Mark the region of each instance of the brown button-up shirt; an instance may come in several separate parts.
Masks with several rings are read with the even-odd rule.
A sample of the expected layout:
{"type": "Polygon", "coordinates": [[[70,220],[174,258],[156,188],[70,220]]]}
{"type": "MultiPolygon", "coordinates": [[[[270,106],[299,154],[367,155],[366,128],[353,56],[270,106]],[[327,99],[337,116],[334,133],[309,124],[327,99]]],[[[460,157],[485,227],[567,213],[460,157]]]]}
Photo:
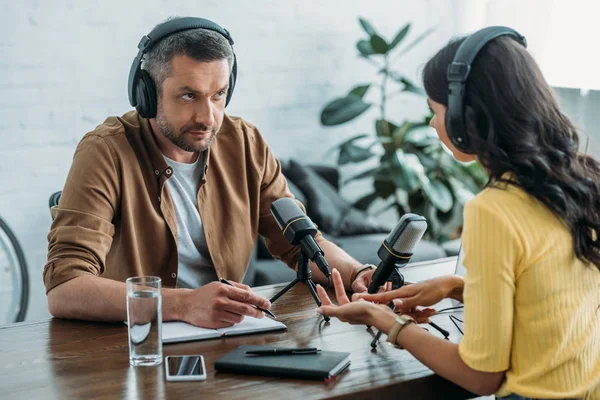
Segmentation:
{"type": "MultiPolygon", "coordinates": [[[[149,122],[133,110],[121,117],[110,117],[93,131],[85,135],[79,144],[58,205],[52,209],[53,221],[48,238],[48,261],[44,268],[43,277],[47,291],[69,280],[82,275],[94,275],[122,281],[132,276],[152,275],[161,277],[166,288],[176,286],[178,263],[176,214],[165,182],[172,176],[172,171],[164,160],[149,122]]],[[[240,118],[225,116],[222,127],[208,150],[202,153],[205,171],[197,196],[199,209],[211,258],[218,276],[238,281],[243,278],[258,234],[264,235],[271,253],[294,269],[300,248],[289,245],[270,211],[271,203],[281,197],[292,197],[279,163],[256,128],[240,118]]],[[[325,240],[318,234],[317,241],[325,240]]]]}

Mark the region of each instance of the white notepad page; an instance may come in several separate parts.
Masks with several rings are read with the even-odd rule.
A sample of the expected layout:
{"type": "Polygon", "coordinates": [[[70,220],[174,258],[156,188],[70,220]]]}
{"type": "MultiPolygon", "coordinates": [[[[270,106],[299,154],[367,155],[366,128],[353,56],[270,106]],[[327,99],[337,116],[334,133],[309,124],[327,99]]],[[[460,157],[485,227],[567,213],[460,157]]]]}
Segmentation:
{"type": "Polygon", "coordinates": [[[278,321],[265,317],[260,319],[252,317],[246,316],[243,321],[230,327],[217,329],[200,328],[184,322],[163,322],[162,327],[162,343],[172,343],[217,338],[225,336],[230,336],[287,329],[286,325],[278,321]]]}

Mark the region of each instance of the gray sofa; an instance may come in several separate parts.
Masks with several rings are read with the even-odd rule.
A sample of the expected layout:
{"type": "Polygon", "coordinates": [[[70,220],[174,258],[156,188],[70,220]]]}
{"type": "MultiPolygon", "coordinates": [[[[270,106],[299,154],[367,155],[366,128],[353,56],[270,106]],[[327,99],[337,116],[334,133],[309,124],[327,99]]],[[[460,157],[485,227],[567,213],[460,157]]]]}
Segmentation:
{"type": "MultiPolygon", "coordinates": [[[[282,172],[286,176],[290,189],[297,199],[305,205],[308,215],[319,227],[324,236],[336,244],[362,263],[378,264],[377,252],[382,242],[398,221],[385,225],[373,220],[363,212],[355,209],[339,195],[339,172],[335,167],[313,166],[305,166],[291,161],[282,164],[282,172]]],[[[253,286],[258,286],[292,281],[297,274],[282,262],[272,258],[265,245],[263,237],[259,238],[243,283],[253,286]]],[[[458,254],[459,243],[448,243],[443,246],[423,239],[417,245],[411,262],[435,259],[458,254]]]]}

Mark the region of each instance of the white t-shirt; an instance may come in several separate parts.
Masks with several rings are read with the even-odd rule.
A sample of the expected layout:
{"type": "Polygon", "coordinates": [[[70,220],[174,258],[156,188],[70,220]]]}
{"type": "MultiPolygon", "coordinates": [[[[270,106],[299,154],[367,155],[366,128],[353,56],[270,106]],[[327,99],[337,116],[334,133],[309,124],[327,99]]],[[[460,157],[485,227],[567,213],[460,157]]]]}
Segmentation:
{"type": "Polygon", "coordinates": [[[163,155],[167,163],[173,170],[173,174],[167,181],[167,187],[172,200],[176,214],[178,237],[177,243],[178,255],[178,272],[177,287],[190,288],[196,288],[218,279],[210,255],[203,228],[201,217],[199,212],[197,194],[204,171],[203,170],[202,154],[195,163],[189,164],[176,162],[163,155]]]}

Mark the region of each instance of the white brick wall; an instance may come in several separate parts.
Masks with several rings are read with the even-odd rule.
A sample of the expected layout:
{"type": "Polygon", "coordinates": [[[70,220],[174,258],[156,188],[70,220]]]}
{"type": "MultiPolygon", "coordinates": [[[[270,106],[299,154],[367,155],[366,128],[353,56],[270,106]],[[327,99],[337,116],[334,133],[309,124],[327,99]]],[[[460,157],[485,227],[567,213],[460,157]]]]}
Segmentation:
{"type": "MultiPolygon", "coordinates": [[[[454,30],[450,17],[453,0],[385,0],[355,1],[344,0],[158,1],[1,0],[0,5],[0,214],[13,227],[26,252],[31,279],[31,297],[28,321],[48,317],[40,271],[46,259],[46,236],[50,223],[47,201],[51,193],[62,188],[78,140],[108,116],[122,114],[130,109],[126,93],[126,80],[139,38],[159,22],[172,15],[194,15],[212,19],[229,29],[233,36],[240,67],[239,82],[228,113],[242,116],[258,126],[279,158],[294,157],[306,162],[335,163],[326,153],[334,144],[352,134],[371,131],[373,118],[365,117],[358,122],[334,129],[321,128],[318,117],[321,108],[334,97],[344,94],[355,84],[375,79],[374,68],[358,57],[354,45],[362,33],[356,18],[363,15],[389,38],[406,22],[414,22],[411,38],[431,26],[438,26],[435,34],[406,56],[401,65],[402,70],[417,79],[418,68],[446,41],[454,30]]],[[[389,110],[399,116],[421,115],[426,107],[416,98],[399,98],[389,110]]]]}

